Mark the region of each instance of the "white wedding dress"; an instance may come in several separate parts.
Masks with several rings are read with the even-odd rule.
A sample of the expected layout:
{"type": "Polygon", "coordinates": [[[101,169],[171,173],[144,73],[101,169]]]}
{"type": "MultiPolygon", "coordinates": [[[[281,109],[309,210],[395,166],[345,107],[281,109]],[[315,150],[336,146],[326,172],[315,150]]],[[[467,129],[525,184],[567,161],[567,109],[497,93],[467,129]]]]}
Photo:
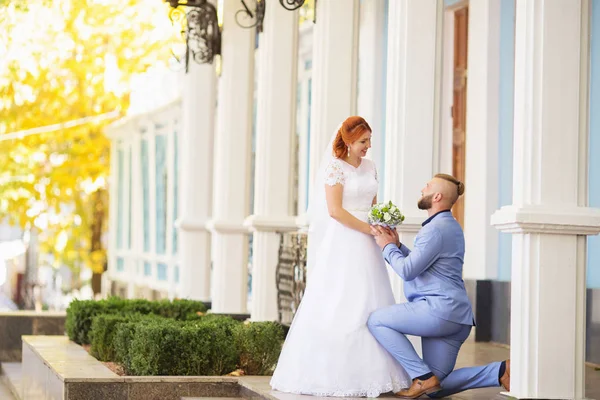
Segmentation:
{"type": "MultiPolygon", "coordinates": [[[[382,393],[397,391],[410,386],[410,379],[404,370],[375,339],[369,331],[366,325],[370,312],[395,303],[384,259],[372,236],[348,228],[327,216],[324,223],[323,233],[316,243],[309,239],[309,250],[314,245],[314,266],[309,271],[305,293],[292,323],[271,381],[272,388],[283,392],[322,396],[350,397],[359,396],[377,397],[382,393]]],[[[365,158],[357,168],[339,159],[332,159],[325,170],[324,181],[327,185],[343,184],[343,208],[364,222],[378,190],[377,173],[373,162],[365,158]]]]}

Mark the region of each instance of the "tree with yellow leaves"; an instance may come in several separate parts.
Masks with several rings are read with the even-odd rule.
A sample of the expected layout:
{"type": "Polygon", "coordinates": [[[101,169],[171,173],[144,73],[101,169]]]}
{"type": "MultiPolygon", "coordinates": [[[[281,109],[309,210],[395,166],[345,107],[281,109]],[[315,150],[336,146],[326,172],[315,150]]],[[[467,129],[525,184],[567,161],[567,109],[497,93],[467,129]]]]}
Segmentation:
{"type": "Polygon", "coordinates": [[[93,289],[99,291],[99,277],[105,268],[105,242],[107,211],[107,182],[109,171],[110,143],[103,132],[110,119],[125,113],[129,105],[130,81],[137,74],[143,73],[151,66],[168,61],[174,43],[181,40],[176,29],[168,27],[168,6],[159,0],[63,0],[28,2],[26,7],[18,0],[0,0],[0,219],[20,226],[26,229],[36,227],[40,233],[40,253],[50,255],[52,266],[68,265],[77,275],[82,266],[90,266],[94,272],[93,289]],[[75,121],[67,127],[51,127],[69,121],[75,121]]]}

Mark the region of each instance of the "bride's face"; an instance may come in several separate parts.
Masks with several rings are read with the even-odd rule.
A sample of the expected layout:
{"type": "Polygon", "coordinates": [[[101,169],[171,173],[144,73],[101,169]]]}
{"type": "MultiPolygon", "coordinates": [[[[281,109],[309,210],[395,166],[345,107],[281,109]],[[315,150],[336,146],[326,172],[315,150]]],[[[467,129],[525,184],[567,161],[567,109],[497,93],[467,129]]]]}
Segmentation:
{"type": "Polygon", "coordinates": [[[350,151],[354,156],[362,158],[366,156],[369,148],[371,148],[371,138],[372,132],[365,132],[360,138],[350,145],[350,151]]]}

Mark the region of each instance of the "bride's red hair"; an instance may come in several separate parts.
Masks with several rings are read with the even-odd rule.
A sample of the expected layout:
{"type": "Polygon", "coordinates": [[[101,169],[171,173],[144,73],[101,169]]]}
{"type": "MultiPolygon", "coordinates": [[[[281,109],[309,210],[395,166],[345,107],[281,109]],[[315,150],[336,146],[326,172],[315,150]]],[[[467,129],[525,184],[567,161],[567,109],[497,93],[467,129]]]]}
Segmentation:
{"type": "Polygon", "coordinates": [[[348,145],[356,141],[366,132],[372,132],[371,128],[364,118],[357,116],[350,116],[342,124],[333,142],[333,153],[336,158],[343,158],[348,153],[348,145]]]}

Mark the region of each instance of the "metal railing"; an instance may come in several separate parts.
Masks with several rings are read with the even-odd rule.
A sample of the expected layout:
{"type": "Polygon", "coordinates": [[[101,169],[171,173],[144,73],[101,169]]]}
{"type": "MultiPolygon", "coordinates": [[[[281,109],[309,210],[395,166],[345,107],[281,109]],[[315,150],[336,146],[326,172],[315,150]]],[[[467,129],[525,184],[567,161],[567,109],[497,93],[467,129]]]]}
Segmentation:
{"type": "Polygon", "coordinates": [[[307,255],[307,234],[298,232],[281,233],[278,264],[276,270],[277,295],[279,320],[283,325],[290,325],[301,301],[306,285],[306,277],[307,271],[306,267],[307,255]]]}

